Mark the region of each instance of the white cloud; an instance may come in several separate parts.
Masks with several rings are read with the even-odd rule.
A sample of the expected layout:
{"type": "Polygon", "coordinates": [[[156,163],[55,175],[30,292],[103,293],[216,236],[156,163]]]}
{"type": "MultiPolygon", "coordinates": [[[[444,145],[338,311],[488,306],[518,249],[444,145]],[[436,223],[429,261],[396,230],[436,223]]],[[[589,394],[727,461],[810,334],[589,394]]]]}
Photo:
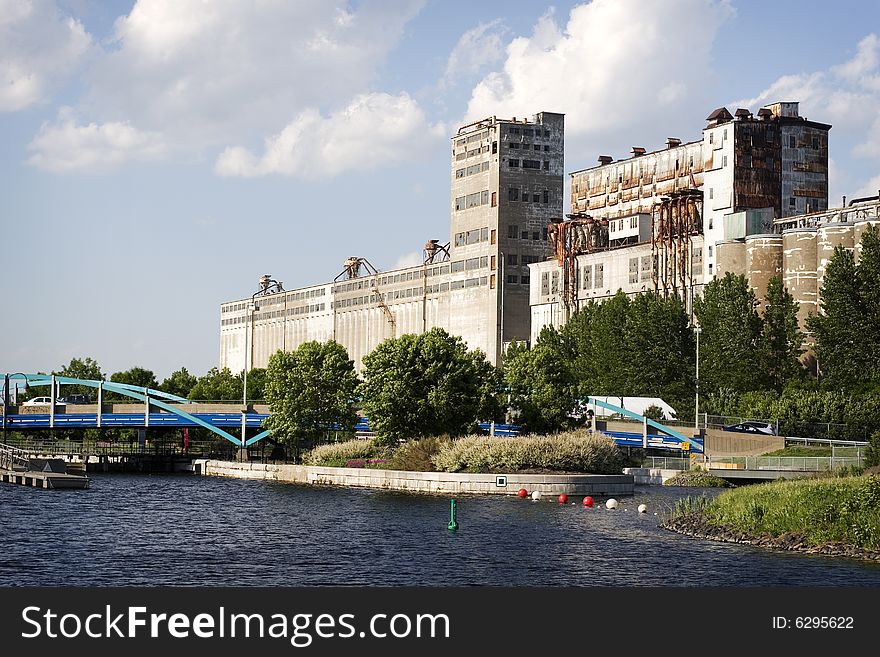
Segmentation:
{"type": "Polygon", "coordinates": [[[445,84],[453,84],[457,78],[475,75],[500,61],[504,55],[504,45],[502,39],[505,30],[499,18],[487,23],[482,23],[476,27],[467,31],[461,36],[448,57],[444,80],[445,84]]]}
{"type": "Polygon", "coordinates": [[[423,259],[422,254],[415,252],[410,252],[399,257],[391,269],[394,270],[417,266],[423,264],[423,259]]]}
{"type": "Polygon", "coordinates": [[[878,195],[880,192],[880,174],[878,174],[870,179],[861,187],[857,191],[853,198],[860,198],[874,196],[878,195]]]}
{"type": "Polygon", "coordinates": [[[21,110],[45,100],[78,66],[91,49],[92,40],[81,23],[72,18],[63,16],[51,0],[0,0],[0,111],[8,112],[21,110]]]}
{"type": "MultiPolygon", "coordinates": [[[[238,0],[138,0],[128,14],[117,19],[111,39],[87,75],[87,89],[74,111],[90,126],[130,125],[175,147],[163,152],[187,159],[209,158],[229,144],[251,144],[277,132],[299,113],[338,107],[371,90],[379,67],[398,42],[408,21],[420,10],[425,0],[364,0],[352,6],[347,0],[255,0],[249,3],[238,0]]],[[[114,159],[118,163],[142,158],[141,144],[135,140],[133,156],[114,159]]],[[[41,135],[47,151],[50,134],[41,135]]],[[[73,160],[67,160],[63,168],[74,169],[73,160]]]]}
{"type": "Polygon", "coordinates": [[[159,159],[165,154],[167,148],[160,134],[141,131],[127,123],[117,122],[79,124],[72,118],[64,118],[53,124],[44,124],[29,146],[31,153],[27,163],[39,168],[56,173],[78,172],[99,173],[111,170],[124,163],[134,161],[149,161],[159,159]]]}
{"type": "Polygon", "coordinates": [[[565,26],[557,24],[552,9],[537,22],[531,36],[514,38],[508,45],[503,69],[489,74],[473,89],[466,118],[472,121],[488,115],[527,116],[542,110],[566,113],[566,136],[599,134],[642,120],[655,103],[663,103],[670,114],[687,99],[688,93],[706,79],[715,32],[733,12],[727,1],[699,0],[676,0],[660,3],[647,3],[637,0],[595,0],[572,8],[565,26]]]}
{"type": "Polygon", "coordinates": [[[370,170],[381,164],[394,163],[416,157],[434,141],[444,136],[445,128],[441,125],[429,125],[423,111],[407,93],[392,96],[381,92],[358,95],[348,106],[326,117],[312,108],[303,111],[279,133],[266,141],[264,154],[259,157],[244,147],[228,147],[217,160],[215,170],[219,175],[250,177],[273,174],[310,178],[335,175],[348,170],[370,170]]]}

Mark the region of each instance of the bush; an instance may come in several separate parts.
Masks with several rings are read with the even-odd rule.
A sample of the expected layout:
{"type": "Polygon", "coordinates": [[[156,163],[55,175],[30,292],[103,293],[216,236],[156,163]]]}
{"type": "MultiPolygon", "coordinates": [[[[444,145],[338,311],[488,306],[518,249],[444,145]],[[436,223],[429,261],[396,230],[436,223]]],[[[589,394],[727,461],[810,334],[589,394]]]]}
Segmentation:
{"type": "Polygon", "coordinates": [[[865,460],[865,464],[867,467],[871,467],[880,465],[880,430],[877,430],[871,437],[868,445],[866,449],[865,460]]]}
{"type": "Polygon", "coordinates": [[[305,453],[302,460],[304,465],[312,465],[345,467],[349,461],[374,459],[381,456],[381,451],[372,440],[354,439],[348,441],[323,445],[314,448],[305,453]]]}
{"type": "Polygon", "coordinates": [[[702,471],[685,471],[667,480],[662,484],[665,486],[694,487],[728,487],[730,484],[725,480],[702,471]]]}
{"type": "Polygon", "coordinates": [[[465,437],[443,444],[432,460],[438,470],[450,472],[515,472],[530,469],[607,474],[620,474],[627,458],[611,439],[602,435],[592,435],[585,432],[567,432],[553,435],[509,438],[474,436],[465,437]]]}
{"type": "Polygon", "coordinates": [[[416,440],[407,441],[394,450],[388,467],[395,470],[418,471],[424,472],[435,471],[436,468],[432,459],[440,450],[443,445],[450,442],[448,435],[441,437],[429,437],[416,440]]]}

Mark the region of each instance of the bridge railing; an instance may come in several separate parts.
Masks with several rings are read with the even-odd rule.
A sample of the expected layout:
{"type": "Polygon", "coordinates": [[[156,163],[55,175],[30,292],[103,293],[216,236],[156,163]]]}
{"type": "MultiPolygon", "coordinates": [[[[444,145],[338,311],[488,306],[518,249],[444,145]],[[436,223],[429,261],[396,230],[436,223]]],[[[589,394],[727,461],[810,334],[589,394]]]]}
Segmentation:
{"type": "Polygon", "coordinates": [[[736,466],[736,469],[817,472],[831,471],[847,467],[863,467],[864,459],[859,456],[821,457],[799,457],[795,456],[783,457],[753,456],[744,456],[742,457],[707,457],[707,464],[710,469],[716,464],[721,464],[725,466],[736,466]]]}

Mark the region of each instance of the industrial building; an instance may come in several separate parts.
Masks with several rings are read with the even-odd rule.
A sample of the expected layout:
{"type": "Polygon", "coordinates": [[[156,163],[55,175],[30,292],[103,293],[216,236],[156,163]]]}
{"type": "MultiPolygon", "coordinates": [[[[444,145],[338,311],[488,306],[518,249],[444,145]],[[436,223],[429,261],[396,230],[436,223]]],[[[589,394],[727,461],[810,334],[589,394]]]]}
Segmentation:
{"type": "Polygon", "coordinates": [[[460,127],[451,141],[450,241],[430,240],[424,245],[422,265],[389,271],[379,271],[363,256],[347,257],[342,271],[332,282],[286,291],[281,283],[264,275],[256,292],[249,297],[220,304],[220,365],[234,371],[266,366],[270,356],[278,350],[293,350],[306,341],[334,339],[343,345],[359,370],[364,357],[385,339],[438,327],[463,338],[469,347],[482,350],[490,362],[497,364],[506,342],[528,340],[530,328],[529,266],[548,257],[548,225],[563,216],[564,142],[564,115],[544,111],[528,119],[491,117],[460,127]]]}
{"type": "Polygon", "coordinates": [[[631,295],[646,291],[679,296],[691,313],[694,299],[710,279],[727,271],[746,274],[758,298],[764,298],[768,278],[786,271],[786,282],[802,305],[802,315],[816,310],[816,288],[797,264],[789,275],[782,251],[794,249],[795,237],[781,234],[787,226],[804,222],[801,217],[826,217],[828,205],[828,134],[831,126],[800,117],[797,102],[779,102],[760,108],[755,116],[748,109],[737,109],[734,115],[723,107],[708,115],[701,139],[685,143],[668,137],[665,148],[652,152],[633,146],[631,156],[618,161],[607,155],[599,156],[599,166],[571,173],[571,215],[548,228],[555,258],[531,266],[531,340],[547,325],[560,326],[583,304],[612,296],[619,290],[631,295]]]}

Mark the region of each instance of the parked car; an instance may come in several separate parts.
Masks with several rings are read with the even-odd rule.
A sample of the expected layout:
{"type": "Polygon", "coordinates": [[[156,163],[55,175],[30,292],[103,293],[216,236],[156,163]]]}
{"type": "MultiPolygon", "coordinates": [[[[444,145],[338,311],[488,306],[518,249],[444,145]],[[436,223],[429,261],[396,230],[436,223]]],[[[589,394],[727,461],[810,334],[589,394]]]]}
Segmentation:
{"type": "Polygon", "coordinates": [[[88,395],[82,394],[75,394],[60,398],[56,403],[65,404],[88,404],[93,403],[91,399],[88,395]]]}
{"type": "Polygon", "coordinates": [[[747,433],[769,435],[776,435],[776,431],[774,425],[765,422],[751,421],[746,421],[741,423],[723,427],[724,431],[740,432],[747,433]]]}
{"type": "MultiPolygon", "coordinates": [[[[46,406],[51,405],[52,401],[51,397],[47,396],[40,396],[29,400],[22,403],[22,406],[46,406]]],[[[62,400],[56,400],[56,405],[63,404],[62,400]]]]}

